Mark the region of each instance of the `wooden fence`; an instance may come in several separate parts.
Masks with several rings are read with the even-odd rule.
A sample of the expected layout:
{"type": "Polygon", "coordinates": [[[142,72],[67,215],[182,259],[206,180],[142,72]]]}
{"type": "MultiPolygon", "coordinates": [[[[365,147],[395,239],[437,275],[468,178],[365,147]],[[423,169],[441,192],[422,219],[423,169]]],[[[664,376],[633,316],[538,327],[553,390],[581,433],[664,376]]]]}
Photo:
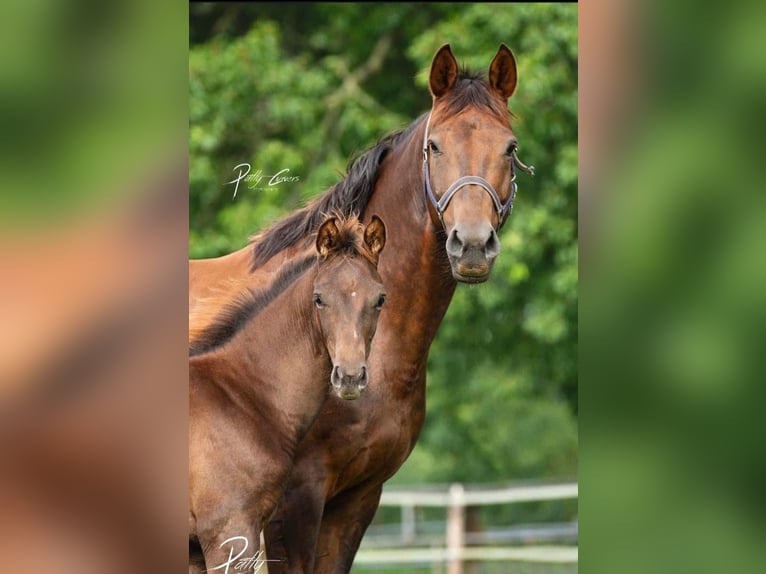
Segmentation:
{"type": "MultiPolygon", "coordinates": [[[[577,543],[569,545],[497,546],[477,546],[466,543],[466,508],[477,506],[553,500],[578,499],[577,482],[553,484],[516,485],[492,488],[466,486],[457,483],[443,489],[385,488],[379,505],[401,507],[400,537],[388,548],[375,547],[367,537],[363,542],[353,565],[364,568],[414,564],[446,565],[447,574],[463,574],[466,561],[505,561],[576,565],[578,560],[577,543]],[[446,535],[441,545],[428,547],[415,547],[416,537],[416,511],[418,507],[446,507],[446,535]]],[[[576,521],[573,537],[576,541],[576,521]]]]}

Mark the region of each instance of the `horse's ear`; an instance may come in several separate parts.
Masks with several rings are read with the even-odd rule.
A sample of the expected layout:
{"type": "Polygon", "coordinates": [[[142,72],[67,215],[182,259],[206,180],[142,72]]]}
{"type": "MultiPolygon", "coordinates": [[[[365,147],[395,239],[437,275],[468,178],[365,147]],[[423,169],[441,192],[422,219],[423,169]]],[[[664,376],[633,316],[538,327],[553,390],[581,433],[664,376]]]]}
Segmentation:
{"type": "Polygon", "coordinates": [[[506,101],[514,92],[517,85],[517,70],[515,58],[512,52],[505,44],[501,44],[499,49],[490,66],[489,73],[489,80],[490,86],[500,94],[506,101]]]}
{"type": "Polygon", "coordinates": [[[458,65],[449,45],[445,43],[436,53],[433,59],[430,72],[429,86],[432,94],[435,98],[441,97],[449,91],[454,85],[457,78],[458,70],[458,65]]]}
{"type": "Polygon", "coordinates": [[[320,227],[317,235],[316,244],[316,248],[319,254],[324,258],[325,258],[333,251],[338,248],[340,232],[337,226],[335,217],[333,217],[325,221],[320,227]]]}
{"type": "Polygon", "coordinates": [[[364,240],[366,245],[377,262],[380,253],[384,248],[386,241],[386,230],[385,225],[381,219],[376,215],[373,215],[370,222],[365,229],[364,234],[364,240]]]}

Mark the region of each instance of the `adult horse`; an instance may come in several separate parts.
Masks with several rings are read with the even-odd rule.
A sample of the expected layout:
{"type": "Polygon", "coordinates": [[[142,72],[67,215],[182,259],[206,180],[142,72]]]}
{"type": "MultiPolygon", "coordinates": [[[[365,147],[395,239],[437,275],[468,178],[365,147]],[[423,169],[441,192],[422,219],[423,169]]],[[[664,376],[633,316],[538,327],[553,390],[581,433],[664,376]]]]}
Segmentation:
{"type": "Polygon", "coordinates": [[[327,396],[328,385],[340,399],[357,400],[368,381],[366,362],[385,294],[376,266],[386,240],[385,225],[376,216],[364,230],[355,216],[347,218],[330,217],[321,226],[316,237],[316,253],[285,265],[271,286],[257,291],[245,286],[240,296],[214,311],[211,323],[203,319],[208,313],[197,313],[190,327],[190,411],[189,421],[190,571],[214,570],[248,549],[254,554],[258,552],[260,529],[277,506],[290,471],[296,446],[306,433],[327,396]]]}
{"type": "MultiPolygon", "coordinates": [[[[388,293],[387,311],[381,318],[368,362],[374,381],[363,400],[350,403],[329,398],[296,453],[295,465],[281,504],[265,531],[267,553],[272,560],[269,572],[348,572],[363,534],[377,509],[383,482],[396,472],[414,447],[425,417],[425,384],[427,353],[456,287],[456,282],[478,283],[487,280],[500,247],[497,232],[510,214],[515,192],[515,166],[528,170],[516,157],[517,142],[511,127],[507,103],[517,85],[516,62],[510,50],[502,44],[489,67],[488,79],[460,70],[448,44],[434,55],[429,81],[433,109],[402,131],[385,138],[349,168],[349,176],[312,204],[256,237],[250,251],[243,250],[229,257],[228,272],[233,275],[251,272],[268,275],[310,247],[305,237],[318,223],[318,214],[328,207],[343,207],[363,214],[378,213],[389,223],[390,241],[378,268],[388,293]],[[341,424],[345,432],[334,432],[341,424]]],[[[205,262],[190,270],[193,288],[202,294],[211,286],[205,279],[214,262],[205,262]]],[[[210,277],[224,275],[220,268],[212,270],[210,277]]]]}

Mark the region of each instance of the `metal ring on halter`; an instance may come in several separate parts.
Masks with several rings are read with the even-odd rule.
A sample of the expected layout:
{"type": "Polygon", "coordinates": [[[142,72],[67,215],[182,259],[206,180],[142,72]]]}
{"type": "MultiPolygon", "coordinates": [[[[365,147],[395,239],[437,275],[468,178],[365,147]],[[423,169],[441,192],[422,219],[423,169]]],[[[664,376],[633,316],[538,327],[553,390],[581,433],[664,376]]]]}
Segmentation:
{"type": "MultiPolygon", "coordinates": [[[[532,176],[534,176],[535,170],[534,166],[528,166],[522,163],[518,158],[516,154],[516,150],[515,149],[512,155],[514,165],[518,167],[523,171],[527,173],[532,176]]],[[[514,173],[514,180],[515,178],[515,171],[514,173]]]]}
{"type": "Polygon", "coordinates": [[[429,113],[424,133],[423,148],[423,171],[425,195],[435,210],[443,228],[445,228],[443,214],[454,195],[463,187],[467,185],[477,185],[485,190],[490,196],[498,216],[498,229],[502,226],[512,210],[512,206],[517,190],[515,166],[529,174],[534,176],[534,167],[523,164],[516,155],[516,151],[512,151],[511,172],[511,193],[507,202],[503,203],[496,191],[488,181],[478,176],[464,176],[457,179],[446,191],[441,198],[437,198],[430,184],[430,173],[428,161],[428,138],[431,114],[429,113]]]}

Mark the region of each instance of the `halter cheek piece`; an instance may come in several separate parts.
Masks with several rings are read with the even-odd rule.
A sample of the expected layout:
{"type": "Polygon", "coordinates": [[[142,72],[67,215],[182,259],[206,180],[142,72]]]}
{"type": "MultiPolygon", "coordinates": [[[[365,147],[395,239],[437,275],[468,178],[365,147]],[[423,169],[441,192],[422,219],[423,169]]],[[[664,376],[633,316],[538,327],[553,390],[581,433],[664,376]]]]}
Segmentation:
{"type": "Polygon", "coordinates": [[[423,149],[423,171],[425,194],[438,216],[443,228],[445,227],[443,218],[443,214],[454,195],[462,188],[467,185],[476,185],[481,187],[490,195],[498,216],[498,231],[503,224],[512,210],[512,206],[517,190],[515,166],[529,174],[534,176],[534,166],[527,166],[518,159],[514,150],[511,156],[511,192],[506,204],[502,202],[497,192],[488,181],[478,176],[471,175],[460,177],[444,192],[441,198],[437,198],[430,184],[430,174],[428,158],[428,138],[431,115],[429,113],[424,134],[423,149]]]}

